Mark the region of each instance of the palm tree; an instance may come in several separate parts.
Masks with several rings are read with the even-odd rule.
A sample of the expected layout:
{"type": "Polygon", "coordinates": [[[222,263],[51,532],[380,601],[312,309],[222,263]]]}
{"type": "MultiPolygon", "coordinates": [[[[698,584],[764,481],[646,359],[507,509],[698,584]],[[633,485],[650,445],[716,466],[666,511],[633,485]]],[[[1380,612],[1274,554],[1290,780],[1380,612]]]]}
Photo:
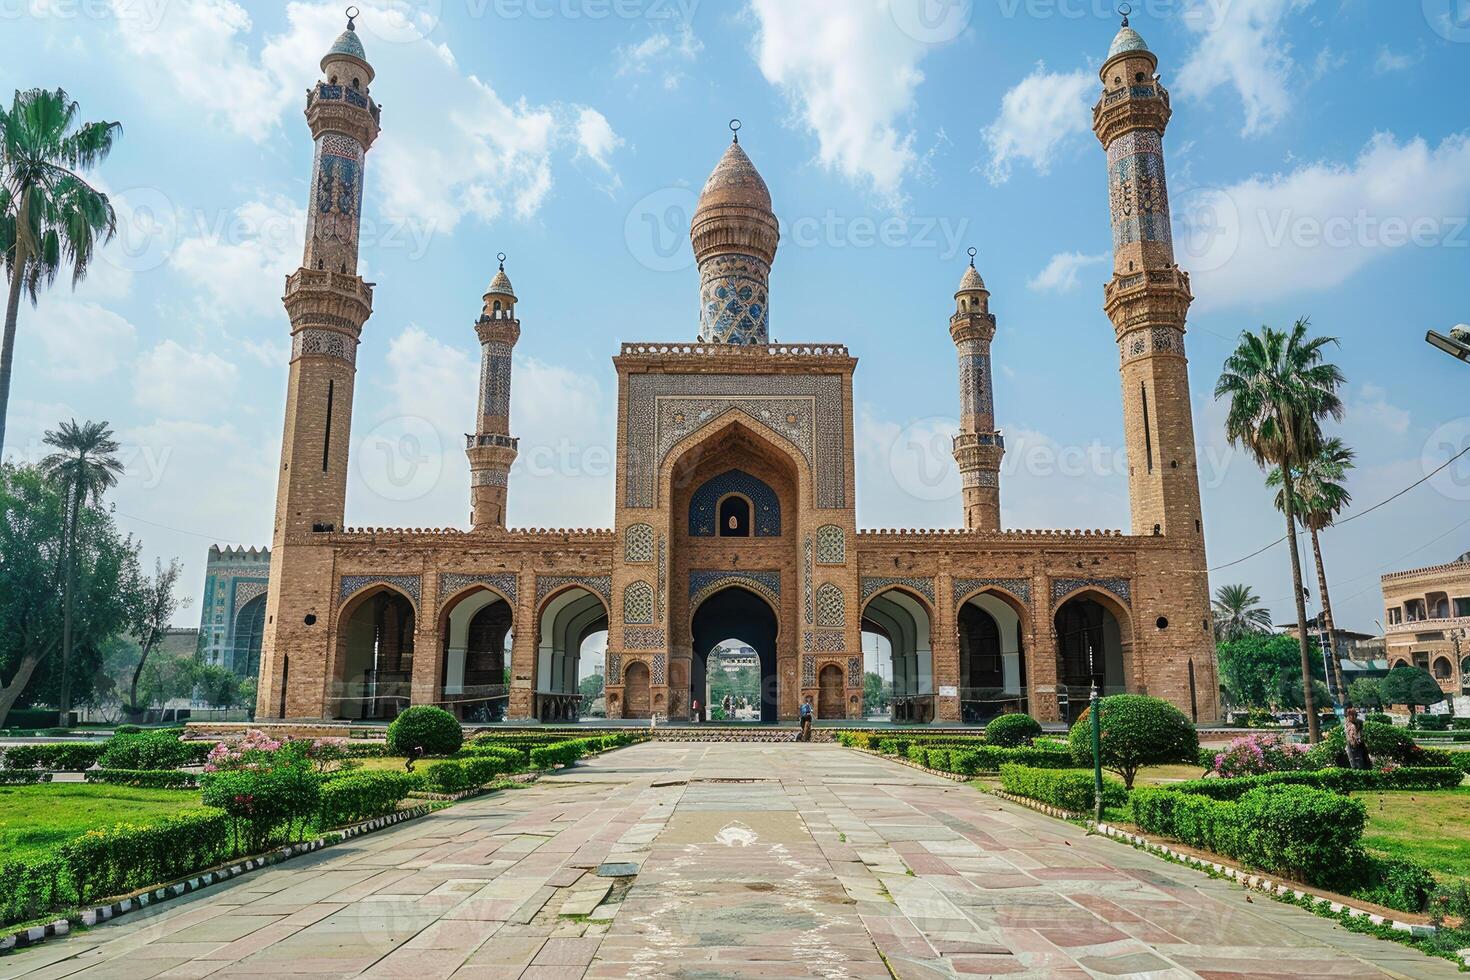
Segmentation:
{"type": "Polygon", "coordinates": [[[60,724],[66,725],[70,708],[69,672],[72,649],[73,598],[80,517],[83,506],[98,503],[105,491],[115,485],[124,468],[116,456],[120,448],[107,424],[103,422],[87,422],[79,425],[73,421],[61,423],[57,431],[46,431],[43,441],[59,450],[45,457],[41,463],[42,470],[67,496],[63,557],[65,573],[63,598],[62,672],[59,702],[60,724]]]}
{"type": "Polygon", "coordinates": [[[1261,600],[1249,585],[1242,584],[1220,585],[1212,602],[1217,640],[1229,641],[1250,633],[1270,632],[1272,621],[1270,611],[1261,604],[1261,600]]]}
{"type": "MultiPolygon", "coordinates": [[[[1345,707],[1351,703],[1345,686],[1319,536],[1320,531],[1331,524],[1352,499],[1344,484],[1346,471],[1354,466],[1355,453],[1340,438],[1334,437],[1325,441],[1317,452],[1296,468],[1294,479],[1297,519],[1310,532],[1322,605],[1322,629],[1326,632],[1337,691],[1345,707]]],[[[1268,475],[1267,485],[1280,488],[1276,500],[1277,509],[1285,510],[1285,492],[1281,470],[1277,468],[1268,475]]]]}
{"type": "Polygon", "coordinates": [[[116,216],[106,194],[91,186],[80,174],[105,160],[122,128],[119,122],[77,122],[79,107],[62,89],[17,91],[10,109],[0,109],[0,241],[9,282],[3,339],[0,343],[0,457],[3,451],[18,313],[22,291],[36,304],[41,287],[53,284],[63,264],[71,264],[73,287],[86,276],[97,243],[109,241],[116,231],[116,216]]]}
{"type": "Polygon", "coordinates": [[[1337,391],[1345,379],[1339,368],[1323,359],[1323,351],[1336,338],[1308,336],[1309,320],[1300,318],[1289,331],[1278,331],[1263,325],[1259,334],[1243,331],[1237,348],[1226,360],[1215,390],[1216,399],[1230,398],[1225,431],[1232,445],[1243,445],[1263,468],[1277,466],[1284,472],[1284,504],[1297,618],[1303,679],[1309,741],[1316,743],[1320,736],[1310,683],[1312,676],[1300,558],[1295,546],[1296,510],[1295,472],[1322,447],[1320,419],[1342,417],[1343,405],[1337,391]]]}

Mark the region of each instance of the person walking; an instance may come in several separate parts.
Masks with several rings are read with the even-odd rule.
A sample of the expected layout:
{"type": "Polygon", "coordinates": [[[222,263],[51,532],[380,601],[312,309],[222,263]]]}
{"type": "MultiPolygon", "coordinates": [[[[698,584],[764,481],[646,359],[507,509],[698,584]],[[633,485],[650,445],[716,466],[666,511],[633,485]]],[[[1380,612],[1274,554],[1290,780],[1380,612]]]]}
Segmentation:
{"type": "Polygon", "coordinates": [[[809,695],[800,706],[799,716],[801,728],[799,740],[805,742],[810,742],[813,717],[811,699],[809,695]]]}
{"type": "Polygon", "coordinates": [[[1372,765],[1363,736],[1363,723],[1355,707],[1348,707],[1345,712],[1344,731],[1349,769],[1370,770],[1372,765]]]}

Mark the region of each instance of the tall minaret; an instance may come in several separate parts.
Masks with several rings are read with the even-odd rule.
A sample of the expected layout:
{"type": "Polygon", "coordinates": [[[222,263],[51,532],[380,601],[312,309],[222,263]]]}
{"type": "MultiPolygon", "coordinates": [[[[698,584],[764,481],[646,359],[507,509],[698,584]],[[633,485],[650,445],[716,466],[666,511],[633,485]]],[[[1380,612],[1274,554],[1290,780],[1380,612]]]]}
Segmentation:
{"type": "Polygon", "coordinates": [[[275,528],[277,546],[283,535],[340,527],[343,519],[356,351],[362,327],[371,312],[372,288],[356,274],[365,154],[379,133],[379,109],[367,93],[374,76],[351,20],[320,63],[324,79],[308,92],[306,114],[315,142],[314,159],[303,266],[287,279],[284,302],[291,323],[292,347],[275,528]]]}
{"type": "Polygon", "coordinates": [[[509,435],[510,394],[512,350],[520,335],[520,325],[515,313],[516,297],[504,267],[505,253],[499,253],[500,266],[485,295],[481,315],[475,326],[482,352],[476,434],[466,436],[471,473],[472,524],[475,531],[505,528],[509,470],[517,455],[517,440],[509,435]]]}
{"type": "Polygon", "coordinates": [[[961,474],[965,524],[969,530],[998,531],[1000,527],[999,470],[1004,448],[1003,438],[995,428],[990,347],[996,330],[996,319],[988,307],[989,292],[974,265],[975,248],[968,250],[971,260],[955,293],[956,309],[950,320],[950,333],[958,352],[961,401],[961,431],[954,437],[953,452],[961,474]]]}
{"type": "Polygon", "coordinates": [[[329,574],[324,573],[312,535],[341,529],[344,513],[356,353],[361,329],[371,313],[372,287],[356,274],[365,154],[379,133],[379,109],[368,93],[374,75],[351,19],[321,61],[322,79],[308,91],[305,113],[315,145],[303,265],[286,280],[283,301],[290,321],[292,342],[267,604],[258,692],[257,717],[321,717],[327,685],[320,656],[302,652],[321,645],[319,618],[330,614],[329,574]]]}
{"type": "Polygon", "coordinates": [[[1161,138],[1171,115],[1169,95],[1156,74],[1157,60],[1125,17],[1100,72],[1104,92],[1094,111],[1094,130],[1107,153],[1114,260],[1113,280],[1105,286],[1105,311],[1113,323],[1120,350],[1126,444],[1133,533],[1202,537],[1200,501],[1184,340],[1186,314],[1192,298],[1188,276],[1174,261],[1161,138]]]}
{"type": "Polygon", "coordinates": [[[779,228],[767,186],[738,141],[739,120],[731,120],[734,139],[705,184],[692,220],[691,239],[700,274],[700,341],[705,343],[768,344],[768,317],[769,275],[779,240],[779,228]]]}

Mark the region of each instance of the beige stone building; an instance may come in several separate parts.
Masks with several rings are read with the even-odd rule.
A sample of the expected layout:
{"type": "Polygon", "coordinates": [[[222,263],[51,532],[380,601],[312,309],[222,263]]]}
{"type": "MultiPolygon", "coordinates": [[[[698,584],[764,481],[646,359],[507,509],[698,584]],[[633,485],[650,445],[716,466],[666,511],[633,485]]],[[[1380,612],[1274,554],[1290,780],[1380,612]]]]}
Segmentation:
{"type": "Polygon", "coordinates": [[[1401,665],[1418,666],[1430,672],[1448,697],[1470,696],[1470,552],[1450,563],[1385,574],[1381,579],[1385,611],[1384,621],[1386,656],[1390,668],[1401,665]]]}
{"type": "Polygon", "coordinates": [[[440,703],[469,719],[574,717],[579,654],[588,637],[606,631],[606,704],[609,717],[686,719],[704,687],[709,650],[733,637],[755,649],[762,674],[764,720],[791,719],[809,698],[822,718],[858,717],[862,701],[862,632],[880,634],[891,659],[896,719],[978,721],[1000,711],[1025,710],[1044,720],[1076,715],[1094,679],[1107,691],[1162,695],[1202,722],[1217,717],[1217,687],[1184,342],[1190,280],[1174,261],[1161,146],[1171,106],[1153,55],[1125,20],[1104,61],[1093,126],[1107,156],[1115,265],[1103,299],[1119,348],[1133,531],[1002,531],[999,470],[1005,444],[995,425],[989,345],[1000,325],[974,261],[964,269],[949,312],[936,303],[934,343],[943,343],[943,316],[957,353],[961,427],[953,448],[963,479],[963,530],[862,531],[855,522],[853,395],[857,359],[839,341],[770,344],[768,278],[781,233],[766,184],[738,140],[728,145],[705,186],[690,232],[699,271],[700,321],[697,340],[624,343],[618,353],[616,526],[601,530],[507,529],[504,516],[517,444],[509,416],[512,352],[521,330],[518,299],[502,262],[470,323],[483,349],[478,406],[466,406],[473,525],[467,529],[352,529],[343,524],[356,352],[373,294],[356,272],[364,159],[380,128],[371,67],[351,23],[322,61],[323,79],[309,92],[306,115],[317,144],[304,264],[285,283],[292,349],[258,705],[259,718],[386,718],[410,703],[440,703]]]}

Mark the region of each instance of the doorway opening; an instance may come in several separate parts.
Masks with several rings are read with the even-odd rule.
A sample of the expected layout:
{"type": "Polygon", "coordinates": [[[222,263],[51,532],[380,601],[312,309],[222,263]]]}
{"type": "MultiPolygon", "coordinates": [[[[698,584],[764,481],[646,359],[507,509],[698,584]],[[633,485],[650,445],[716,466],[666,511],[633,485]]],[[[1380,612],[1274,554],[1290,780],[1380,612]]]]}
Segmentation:
{"type": "Polygon", "coordinates": [[[743,695],[748,707],[744,714],[749,720],[772,724],[779,718],[776,646],[778,627],[776,614],[767,602],[751,591],[732,585],[717,592],[705,599],[696,610],[692,622],[693,654],[690,676],[690,703],[700,702],[700,720],[710,719],[712,704],[724,710],[725,696],[731,695],[733,704],[743,695]],[[738,684],[748,688],[752,680],[756,688],[735,696],[730,689],[738,684]],[[727,677],[727,666],[735,669],[729,673],[746,672],[743,677],[727,677]],[[724,652],[733,648],[735,652],[729,663],[724,652]]]}

